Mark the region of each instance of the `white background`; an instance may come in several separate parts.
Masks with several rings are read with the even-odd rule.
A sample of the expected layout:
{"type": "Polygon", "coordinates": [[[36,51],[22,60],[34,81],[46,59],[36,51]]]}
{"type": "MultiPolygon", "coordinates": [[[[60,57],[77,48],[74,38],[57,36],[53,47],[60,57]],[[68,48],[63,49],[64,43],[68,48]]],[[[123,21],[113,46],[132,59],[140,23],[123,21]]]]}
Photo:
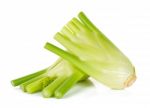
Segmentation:
{"type": "Polygon", "coordinates": [[[4,107],[11,108],[57,108],[61,107],[64,108],[73,108],[82,107],[92,108],[90,107],[99,108],[108,108],[112,107],[117,108],[128,108],[132,107],[141,108],[150,108],[150,39],[150,5],[149,0],[88,0],[0,0],[0,108],[4,107]],[[53,38],[53,36],[56,32],[60,30],[63,25],[73,17],[77,15],[79,11],[84,11],[86,14],[97,26],[99,28],[128,56],[135,66],[137,75],[137,81],[131,87],[121,91],[117,90],[112,90],[100,84],[94,83],[89,81],[84,84],[77,85],[62,99],[56,99],[52,98],[48,99],[42,98],[40,93],[31,95],[23,93],[19,88],[15,88],[11,86],[10,81],[15,78],[22,76],[41,69],[53,63],[58,57],[44,49],[43,47],[46,41],[48,41],[60,46],[53,38]]]}

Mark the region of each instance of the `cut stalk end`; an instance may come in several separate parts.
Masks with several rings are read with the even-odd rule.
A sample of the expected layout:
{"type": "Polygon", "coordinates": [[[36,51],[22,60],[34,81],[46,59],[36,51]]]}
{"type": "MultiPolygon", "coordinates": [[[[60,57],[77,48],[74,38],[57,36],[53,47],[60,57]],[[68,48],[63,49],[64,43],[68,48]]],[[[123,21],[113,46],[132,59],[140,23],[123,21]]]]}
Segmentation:
{"type": "Polygon", "coordinates": [[[136,78],[135,71],[135,70],[134,68],[134,73],[128,77],[124,84],[124,88],[131,86],[136,80],[137,76],[136,78]]]}
{"type": "Polygon", "coordinates": [[[127,80],[126,80],[124,84],[124,88],[131,86],[136,80],[136,75],[134,74],[130,76],[129,76],[127,80]]]}

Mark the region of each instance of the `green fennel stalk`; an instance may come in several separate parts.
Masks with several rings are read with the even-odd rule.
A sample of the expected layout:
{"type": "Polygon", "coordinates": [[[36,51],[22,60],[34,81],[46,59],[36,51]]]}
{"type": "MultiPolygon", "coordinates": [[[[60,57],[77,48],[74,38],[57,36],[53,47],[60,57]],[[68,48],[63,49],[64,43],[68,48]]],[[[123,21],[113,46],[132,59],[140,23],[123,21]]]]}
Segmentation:
{"type": "Polygon", "coordinates": [[[29,93],[33,93],[37,92],[42,91],[42,96],[48,98],[53,96],[57,98],[60,98],[64,96],[66,92],[70,90],[73,85],[80,81],[87,79],[87,75],[86,75],[81,71],[66,61],[62,59],[58,59],[54,64],[47,68],[34,73],[17,79],[11,81],[12,85],[15,86],[16,86],[20,85],[21,89],[25,92],[29,93]],[[68,82],[69,77],[70,78],[75,78],[73,79],[68,82]],[[62,93],[62,90],[66,90],[64,91],[62,93]]]}

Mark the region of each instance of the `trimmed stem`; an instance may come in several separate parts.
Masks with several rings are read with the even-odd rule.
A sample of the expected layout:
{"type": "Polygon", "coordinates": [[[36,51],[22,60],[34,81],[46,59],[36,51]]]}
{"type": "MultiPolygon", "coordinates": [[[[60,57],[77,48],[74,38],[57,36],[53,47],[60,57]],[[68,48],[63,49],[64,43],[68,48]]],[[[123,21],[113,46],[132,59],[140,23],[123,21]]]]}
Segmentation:
{"type": "Polygon", "coordinates": [[[26,91],[29,93],[34,93],[40,91],[50,83],[52,82],[54,78],[46,77],[44,77],[40,79],[34,82],[33,82],[26,86],[26,91]]]}
{"type": "Polygon", "coordinates": [[[32,74],[27,75],[20,78],[15,79],[11,81],[11,83],[13,86],[17,86],[29,80],[42,74],[46,72],[47,68],[42,70],[41,70],[32,74]]]}
{"type": "Polygon", "coordinates": [[[59,87],[66,78],[65,76],[61,76],[59,77],[50,84],[45,88],[43,89],[42,93],[43,97],[48,98],[52,96],[53,96],[54,92],[57,88],[58,87],[59,87]]]}
{"type": "Polygon", "coordinates": [[[61,57],[60,59],[59,59],[53,64],[49,67],[44,69],[31,74],[18,78],[11,81],[11,83],[13,86],[17,86],[26,82],[30,80],[43,74],[47,72],[48,71],[49,71],[55,67],[56,65],[62,61],[61,57]]]}
{"type": "Polygon", "coordinates": [[[78,16],[82,22],[86,25],[88,25],[86,26],[92,30],[97,31],[99,32],[98,28],[89,20],[83,12],[80,12],[78,15],[78,16]]]}
{"type": "Polygon", "coordinates": [[[79,28],[71,21],[67,23],[67,27],[71,29],[70,30],[74,33],[79,32],[79,28]]]}
{"type": "Polygon", "coordinates": [[[27,81],[20,85],[21,89],[25,92],[26,92],[26,86],[32,83],[33,82],[34,82],[44,77],[44,75],[39,75],[41,76],[38,76],[27,81]]]}
{"type": "Polygon", "coordinates": [[[100,74],[98,71],[95,71],[93,72],[94,69],[91,67],[90,67],[80,60],[80,59],[73,55],[55,46],[47,42],[45,45],[45,48],[50,51],[58,55],[59,56],[60,56],[66,60],[73,64],[84,72],[88,75],[93,77],[98,80],[99,80],[100,74]]]}
{"type": "Polygon", "coordinates": [[[76,73],[67,78],[62,84],[61,86],[60,84],[60,87],[56,89],[55,94],[54,92],[54,96],[57,98],[60,98],[64,96],[66,92],[70,90],[74,84],[76,84],[79,80],[80,82],[80,79],[85,75],[81,74],[83,73],[77,72],[76,73]]]}
{"type": "Polygon", "coordinates": [[[80,66],[81,63],[76,56],[73,55],[57,47],[52,44],[47,42],[44,47],[46,49],[53,52],[54,53],[69,61],[74,62],[76,62],[73,64],[78,64],[78,62],[80,66]]]}
{"type": "Polygon", "coordinates": [[[96,36],[97,40],[99,43],[99,44],[103,44],[101,45],[106,49],[110,49],[111,51],[110,46],[118,50],[118,49],[105,35],[91,22],[83,12],[80,12],[78,15],[79,19],[87,26],[89,27],[87,28],[89,28],[93,31],[98,33],[98,36],[96,36]]]}

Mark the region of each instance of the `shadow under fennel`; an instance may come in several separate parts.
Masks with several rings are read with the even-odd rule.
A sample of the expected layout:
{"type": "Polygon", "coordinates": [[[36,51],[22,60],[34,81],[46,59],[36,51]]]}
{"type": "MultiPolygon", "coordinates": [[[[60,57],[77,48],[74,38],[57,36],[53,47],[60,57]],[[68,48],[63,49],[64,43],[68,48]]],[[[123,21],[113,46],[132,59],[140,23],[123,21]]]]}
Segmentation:
{"type": "Polygon", "coordinates": [[[91,82],[88,78],[87,80],[78,82],[65,96],[62,98],[67,98],[75,94],[78,94],[86,91],[86,90],[94,87],[94,84],[92,82],[92,80],[91,82]]]}

